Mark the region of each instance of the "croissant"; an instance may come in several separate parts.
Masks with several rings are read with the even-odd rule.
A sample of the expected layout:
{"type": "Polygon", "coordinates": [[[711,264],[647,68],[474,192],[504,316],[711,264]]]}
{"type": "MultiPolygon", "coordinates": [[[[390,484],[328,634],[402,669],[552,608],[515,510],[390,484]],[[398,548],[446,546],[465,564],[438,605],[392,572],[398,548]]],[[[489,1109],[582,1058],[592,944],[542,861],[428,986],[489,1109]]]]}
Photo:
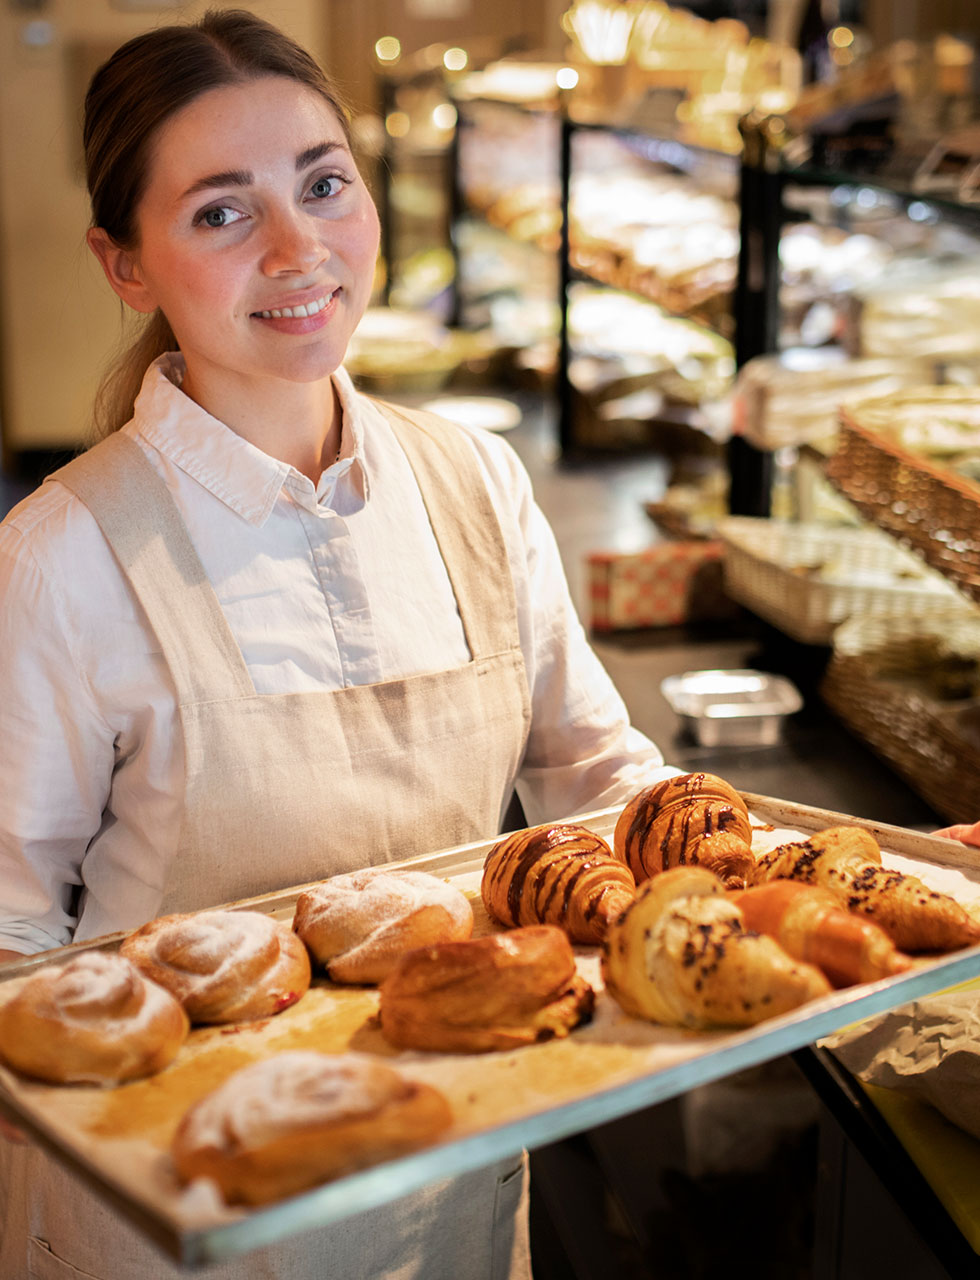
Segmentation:
{"type": "Polygon", "coordinates": [[[916,877],[882,866],[879,844],[870,833],[858,827],[838,827],[815,833],[803,841],[779,846],[757,860],[758,881],[787,878],[831,889],[848,910],[870,918],[889,935],[895,946],[905,952],[946,952],[980,942],[980,925],[950,896],[931,889],[916,877]]]}
{"type": "Polygon", "coordinates": [[[874,981],[908,970],[913,964],[911,959],[897,950],[890,937],[877,925],[846,910],[833,891],[792,880],[776,880],[732,894],[732,899],[739,908],[747,929],[771,936],[795,959],[816,965],[836,988],[874,981]]]}
{"type": "Polygon", "coordinates": [[[130,962],[116,953],[83,952],[67,963],[47,965],[33,972],[16,994],[0,1008],[0,1056],[11,1067],[33,1077],[55,1083],[116,1083],[158,1073],[175,1058],[189,1031],[189,1020],[177,1001],[166,991],[146,979],[130,962]]]}
{"type": "Polygon", "coordinates": [[[669,868],[686,865],[702,865],[718,874],[728,888],[741,888],[750,882],[755,863],[751,850],[752,832],[747,808],[736,790],[714,774],[690,773],[669,778],[645,789],[632,798],[621,813],[614,832],[614,853],[631,869],[637,884],[669,868]]]}
{"type": "Polygon", "coordinates": [[[792,959],[772,938],[745,930],[741,913],[716,876],[700,866],[669,869],[641,885],[634,901],[610,927],[601,952],[602,974],[608,991],[627,1014],[667,1025],[693,1029],[751,1026],[832,991],[829,983],[817,967],[792,959]]]}
{"type": "Polygon", "coordinates": [[[289,927],[258,911],[211,910],[192,914],[175,914],[156,918],[123,940],[120,950],[146,975],[172,993],[179,1000],[193,1023],[222,1023],[266,1017],[284,1010],[302,997],[311,983],[311,968],[308,951],[289,927]]]}
{"type": "Polygon", "coordinates": [[[604,935],[608,921],[625,908],[636,891],[631,871],[614,857],[606,841],[583,826],[572,824],[544,825],[512,833],[496,843],[486,857],[481,885],[482,899],[491,918],[506,927],[549,923],[563,928],[574,942],[598,943],[604,935]]]}
{"type": "Polygon", "coordinates": [[[174,1136],[171,1154],[182,1183],[203,1177],[214,1181],[228,1202],[262,1205],[372,1164],[404,1154],[433,1141],[451,1124],[452,1115],[446,1098],[431,1085],[409,1081],[384,1064],[354,1055],[331,1055],[293,1049],[243,1067],[185,1113],[174,1136]]]}

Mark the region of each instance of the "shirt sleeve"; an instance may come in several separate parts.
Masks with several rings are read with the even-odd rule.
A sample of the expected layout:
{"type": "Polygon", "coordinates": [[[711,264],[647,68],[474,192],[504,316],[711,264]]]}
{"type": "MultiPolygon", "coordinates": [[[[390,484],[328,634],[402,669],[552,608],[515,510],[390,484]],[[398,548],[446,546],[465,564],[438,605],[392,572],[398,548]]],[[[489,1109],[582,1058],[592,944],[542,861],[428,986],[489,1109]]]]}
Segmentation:
{"type": "Polygon", "coordinates": [[[571,597],[555,536],[534,497],[529,476],[512,449],[497,436],[485,442],[475,436],[475,446],[483,462],[511,558],[523,650],[531,697],[532,715],[529,738],[517,789],[528,823],[537,824],[623,803],[644,786],[682,771],[666,764],[659,748],[631,724],[624,702],[588,641],[571,597]]]}
{"type": "Polygon", "coordinates": [[[0,877],[4,892],[0,906],[0,947],[29,954],[70,943],[76,918],[74,905],[86,847],[99,828],[113,768],[113,739],[78,671],[56,586],[44,575],[21,532],[13,525],[2,525],[0,529],[0,701],[5,729],[0,738],[0,877]]]}

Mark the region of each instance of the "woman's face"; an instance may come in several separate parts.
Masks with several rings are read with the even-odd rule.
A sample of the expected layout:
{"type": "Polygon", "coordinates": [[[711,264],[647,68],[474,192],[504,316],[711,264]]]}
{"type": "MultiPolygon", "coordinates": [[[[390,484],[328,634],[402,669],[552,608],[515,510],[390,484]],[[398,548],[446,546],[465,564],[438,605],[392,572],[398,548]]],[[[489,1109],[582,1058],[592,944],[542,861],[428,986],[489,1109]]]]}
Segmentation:
{"type": "Polygon", "coordinates": [[[128,257],[134,292],[125,299],[145,312],[159,306],[169,321],[188,365],[187,389],[206,406],[212,392],[229,389],[229,378],[238,394],[261,378],[308,382],[326,377],[338,367],[371,295],[379,232],[376,210],[355,165],[336,114],[322,96],[287,78],[271,76],[208,91],[175,115],[162,129],[151,150],[147,186],[137,211],[138,245],[128,257]]]}

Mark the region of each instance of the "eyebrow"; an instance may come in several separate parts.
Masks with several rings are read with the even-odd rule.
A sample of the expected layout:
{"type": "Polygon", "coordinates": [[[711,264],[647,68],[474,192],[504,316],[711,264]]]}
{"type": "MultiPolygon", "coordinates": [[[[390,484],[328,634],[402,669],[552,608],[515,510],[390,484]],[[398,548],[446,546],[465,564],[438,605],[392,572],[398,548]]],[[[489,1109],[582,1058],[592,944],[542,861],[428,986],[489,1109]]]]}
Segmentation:
{"type": "MultiPolygon", "coordinates": [[[[254,179],[253,172],[246,170],[237,169],[218,172],[198,179],[183,193],[182,200],[201,191],[218,187],[250,186],[254,179]]],[[[297,154],[295,162],[296,171],[300,172],[332,152],[345,148],[341,142],[322,142],[305,149],[297,154]]]]}

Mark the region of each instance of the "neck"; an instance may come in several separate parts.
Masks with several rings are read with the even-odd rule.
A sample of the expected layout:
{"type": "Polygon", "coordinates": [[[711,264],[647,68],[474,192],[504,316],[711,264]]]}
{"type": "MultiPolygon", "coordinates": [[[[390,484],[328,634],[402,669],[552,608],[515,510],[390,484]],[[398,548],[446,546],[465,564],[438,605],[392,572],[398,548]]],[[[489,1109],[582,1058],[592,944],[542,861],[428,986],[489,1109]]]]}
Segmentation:
{"type": "Polygon", "coordinates": [[[235,432],[268,455],[288,464],[317,484],[322,473],[336,458],[341,442],[342,409],[331,377],[309,383],[278,382],[262,395],[253,387],[232,387],[204,392],[188,371],[182,387],[185,393],[235,432]]]}

